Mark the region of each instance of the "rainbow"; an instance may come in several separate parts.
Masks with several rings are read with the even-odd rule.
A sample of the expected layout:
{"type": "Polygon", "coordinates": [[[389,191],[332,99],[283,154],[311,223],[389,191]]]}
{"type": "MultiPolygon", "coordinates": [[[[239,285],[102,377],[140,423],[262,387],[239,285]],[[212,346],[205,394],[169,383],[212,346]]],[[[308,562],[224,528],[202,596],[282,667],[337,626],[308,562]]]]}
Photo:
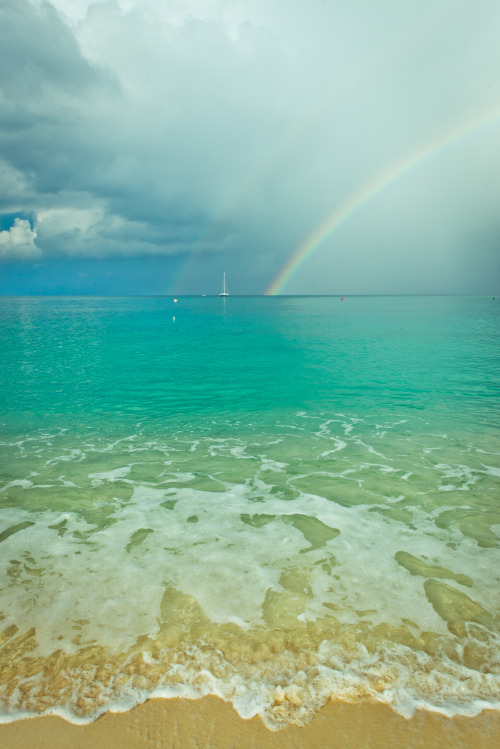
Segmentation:
{"type": "Polygon", "coordinates": [[[500,110],[496,109],[454,129],[442,136],[421,147],[411,155],[395,163],[364,185],[338,206],[311,232],[295,251],[271,283],[265,293],[267,295],[279,295],[301,267],[308,261],[321,245],[357,213],[395,183],[439,153],[466,138],[500,122],[500,110]]]}
{"type": "Polygon", "coordinates": [[[384,65],[421,37],[422,33],[455,10],[455,4],[451,3],[437,14],[434,8],[423,17],[422,21],[417,27],[411,24],[397,40],[362,64],[329,96],[323,99],[308,111],[290,127],[286,135],[280,134],[279,139],[270,146],[260,160],[233,189],[224,203],[220,206],[200,237],[198,238],[170,281],[168,293],[178,293],[182,280],[187,277],[204,247],[219,243],[216,239],[224,222],[229,221],[237,209],[258,186],[275,165],[285,158],[296,142],[322,115],[327,108],[339,105],[343,99],[365,83],[384,65]]]}

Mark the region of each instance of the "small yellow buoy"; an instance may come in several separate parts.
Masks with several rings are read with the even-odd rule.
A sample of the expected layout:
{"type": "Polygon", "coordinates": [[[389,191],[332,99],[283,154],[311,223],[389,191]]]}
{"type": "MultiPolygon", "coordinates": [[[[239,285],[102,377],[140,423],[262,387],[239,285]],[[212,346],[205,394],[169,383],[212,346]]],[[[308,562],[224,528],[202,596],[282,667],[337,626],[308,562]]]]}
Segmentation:
{"type": "Polygon", "coordinates": [[[174,303],[178,302],[178,299],[174,299],[174,301],[173,299],[174,303]]]}

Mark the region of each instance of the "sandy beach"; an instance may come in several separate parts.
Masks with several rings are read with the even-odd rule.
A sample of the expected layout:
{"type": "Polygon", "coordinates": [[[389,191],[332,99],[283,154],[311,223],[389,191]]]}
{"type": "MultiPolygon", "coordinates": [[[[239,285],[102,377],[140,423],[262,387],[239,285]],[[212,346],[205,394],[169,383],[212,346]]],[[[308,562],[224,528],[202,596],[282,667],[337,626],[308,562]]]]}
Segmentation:
{"type": "Polygon", "coordinates": [[[181,699],[153,699],[127,713],[105,715],[93,723],[82,726],[73,725],[57,717],[32,718],[0,726],[0,745],[5,749],[69,749],[189,749],[337,749],[415,749],[419,748],[432,749],[447,747],[458,749],[496,749],[500,744],[500,713],[487,710],[477,717],[449,719],[435,713],[418,712],[408,721],[384,705],[331,703],[324,707],[306,727],[291,727],[278,731],[269,731],[259,718],[242,721],[230,705],[213,696],[196,701],[181,699]]]}

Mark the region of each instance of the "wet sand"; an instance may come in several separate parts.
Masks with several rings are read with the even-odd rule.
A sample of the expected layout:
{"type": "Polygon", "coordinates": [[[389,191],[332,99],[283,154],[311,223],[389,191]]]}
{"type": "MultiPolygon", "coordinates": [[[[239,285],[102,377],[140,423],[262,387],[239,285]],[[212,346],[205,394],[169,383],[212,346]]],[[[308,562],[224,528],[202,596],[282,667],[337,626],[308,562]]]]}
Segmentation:
{"type": "Polygon", "coordinates": [[[443,749],[497,749],[500,745],[500,712],[486,711],[477,717],[449,719],[434,713],[418,712],[408,721],[384,705],[331,703],[324,707],[310,723],[303,728],[293,727],[270,732],[259,718],[243,721],[230,705],[212,696],[195,701],[180,699],[153,699],[127,713],[107,714],[91,724],[78,727],[57,717],[32,718],[0,726],[0,746],[4,749],[112,749],[399,749],[443,749]]]}

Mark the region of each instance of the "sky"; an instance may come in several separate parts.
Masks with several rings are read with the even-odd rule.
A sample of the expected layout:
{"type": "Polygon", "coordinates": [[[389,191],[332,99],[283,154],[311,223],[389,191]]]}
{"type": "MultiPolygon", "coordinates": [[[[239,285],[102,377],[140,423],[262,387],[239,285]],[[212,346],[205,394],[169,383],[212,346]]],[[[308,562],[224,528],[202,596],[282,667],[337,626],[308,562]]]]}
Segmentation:
{"type": "Polygon", "coordinates": [[[0,0],[0,294],[218,294],[224,271],[231,294],[500,294],[500,2],[491,0],[0,0]]]}

